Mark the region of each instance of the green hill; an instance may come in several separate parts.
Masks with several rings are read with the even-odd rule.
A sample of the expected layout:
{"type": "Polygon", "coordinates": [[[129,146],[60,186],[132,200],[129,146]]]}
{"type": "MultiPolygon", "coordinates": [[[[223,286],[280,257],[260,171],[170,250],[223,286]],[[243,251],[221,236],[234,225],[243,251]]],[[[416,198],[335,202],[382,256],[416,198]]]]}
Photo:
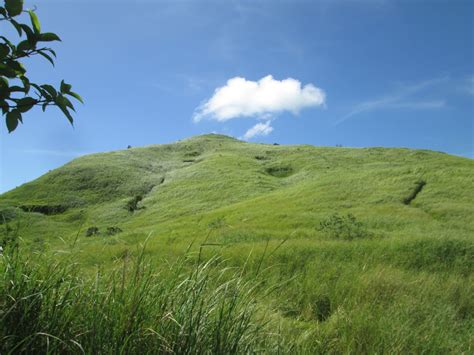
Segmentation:
{"type": "Polygon", "coordinates": [[[171,144],[150,146],[84,156],[0,196],[0,210],[3,216],[0,237],[5,243],[16,234],[24,250],[52,255],[60,259],[72,253],[85,271],[99,267],[110,268],[125,255],[134,254],[137,246],[148,238],[146,252],[157,264],[200,249],[204,259],[220,254],[230,266],[246,266],[247,270],[266,268],[266,282],[289,282],[277,292],[261,300],[274,320],[281,325],[284,338],[304,352],[352,352],[473,352],[474,304],[471,297],[474,292],[474,161],[433,151],[396,148],[339,148],[302,145],[290,146],[246,143],[221,135],[202,135],[171,144]]]}

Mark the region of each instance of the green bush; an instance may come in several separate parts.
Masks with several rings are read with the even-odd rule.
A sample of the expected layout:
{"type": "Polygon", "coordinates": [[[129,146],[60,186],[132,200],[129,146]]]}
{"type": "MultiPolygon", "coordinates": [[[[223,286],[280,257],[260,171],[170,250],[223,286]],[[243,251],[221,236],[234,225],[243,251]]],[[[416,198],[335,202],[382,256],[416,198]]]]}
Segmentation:
{"type": "Polygon", "coordinates": [[[139,209],[138,204],[141,200],[142,202],[143,196],[141,195],[137,195],[135,196],[127,202],[126,207],[129,212],[133,212],[139,209]]]}
{"type": "Polygon", "coordinates": [[[327,319],[328,319],[332,312],[330,299],[326,296],[319,296],[315,301],[313,305],[313,312],[316,319],[321,322],[326,320],[327,319]]]}
{"type": "Polygon", "coordinates": [[[107,226],[106,235],[111,236],[122,232],[122,229],[116,226],[111,226],[113,227],[108,227],[107,226]]]}
{"type": "Polygon", "coordinates": [[[318,230],[328,234],[330,237],[338,239],[350,240],[368,237],[372,237],[372,233],[368,231],[365,225],[361,222],[357,220],[355,216],[350,213],[342,216],[336,213],[332,215],[326,219],[320,222],[318,230]]]}
{"type": "Polygon", "coordinates": [[[265,168],[266,173],[272,176],[281,178],[290,176],[293,172],[293,168],[289,166],[276,166],[274,167],[270,167],[266,169],[265,168]]]}
{"type": "Polygon", "coordinates": [[[4,208],[0,208],[0,224],[7,223],[12,220],[17,216],[17,212],[15,208],[13,207],[2,207],[4,208]]]}
{"type": "Polygon", "coordinates": [[[99,229],[98,227],[92,226],[93,227],[89,227],[86,231],[86,237],[92,237],[90,236],[98,235],[99,233],[99,229]]]}

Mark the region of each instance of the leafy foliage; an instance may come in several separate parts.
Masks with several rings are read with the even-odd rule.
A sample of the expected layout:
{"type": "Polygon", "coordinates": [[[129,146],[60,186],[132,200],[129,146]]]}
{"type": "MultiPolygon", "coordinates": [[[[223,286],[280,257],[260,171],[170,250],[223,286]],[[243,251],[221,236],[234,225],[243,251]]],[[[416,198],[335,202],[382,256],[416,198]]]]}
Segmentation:
{"type": "Polygon", "coordinates": [[[328,218],[320,222],[319,230],[326,232],[332,237],[339,239],[351,240],[371,236],[371,234],[365,227],[363,223],[357,220],[355,216],[349,213],[348,215],[342,216],[338,214],[334,214],[328,218]]]}
{"type": "Polygon", "coordinates": [[[127,201],[126,207],[129,212],[133,212],[139,209],[138,204],[138,203],[142,201],[143,197],[142,195],[136,195],[131,199],[127,201]]]}
{"type": "Polygon", "coordinates": [[[97,235],[99,234],[99,230],[98,227],[92,226],[93,227],[89,227],[86,231],[86,237],[88,237],[92,236],[97,235]]]}
{"type": "Polygon", "coordinates": [[[44,112],[48,106],[57,106],[63,113],[72,125],[74,120],[70,111],[76,111],[68,96],[82,102],[81,96],[71,90],[71,85],[61,81],[59,90],[48,84],[38,84],[31,82],[27,74],[27,70],[21,61],[26,58],[34,56],[41,56],[53,65],[56,54],[54,50],[46,45],[47,42],[60,41],[59,35],[49,32],[41,32],[41,26],[38,18],[33,10],[24,10],[23,0],[5,0],[4,6],[0,6],[0,21],[7,21],[14,27],[20,38],[27,37],[15,44],[4,36],[0,34],[0,107],[6,120],[6,125],[9,132],[13,132],[22,121],[23,114],[40,105],[44,112]],[[23,13],[28,13],[31,25],[18,22],[16,18],[23,13]]]}

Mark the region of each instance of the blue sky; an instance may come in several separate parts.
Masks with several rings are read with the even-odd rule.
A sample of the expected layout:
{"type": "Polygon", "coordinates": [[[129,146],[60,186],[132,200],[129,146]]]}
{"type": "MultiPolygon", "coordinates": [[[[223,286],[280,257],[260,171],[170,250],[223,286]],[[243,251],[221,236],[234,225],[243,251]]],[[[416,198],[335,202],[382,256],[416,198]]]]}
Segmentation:
{"type": "MultiPolygon", "coordinates": [[[[54,45],[59,57],[55,68],[37,58],[25,62],[33,81],[58,83],[63,77],[85,98],[85,105],[78,104],[74,129],[54,107],[44,115],[39,109],[27,114],[22,125],[12,134],[7,133],[4,124],[0,127],[0,192],[6,191],[63,164],[79,155],[143,145],[172,142],[192,135],[215,132],[249,139],[254,142],[359,147],[373,146],[426,148],[474,158],[474,2],[457,0],[435,1],[389,1],[379,0],[329,1],[143,1],[25,0],[26,6],[36,5],[43,30],[57,32],[64,41],[54,45]],[[261,79],[269,76],[271,80],[265,87],[261,79]]],[[[1,22],[0,31],[12,34],[1,22]]]]}

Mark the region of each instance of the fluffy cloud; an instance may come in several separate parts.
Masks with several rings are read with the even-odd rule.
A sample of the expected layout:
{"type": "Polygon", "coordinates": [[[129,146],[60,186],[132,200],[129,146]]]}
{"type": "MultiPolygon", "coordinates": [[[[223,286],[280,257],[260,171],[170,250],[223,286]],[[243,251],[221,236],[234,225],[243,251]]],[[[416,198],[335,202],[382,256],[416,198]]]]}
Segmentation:
{"type": "MultiPolygon", "coordinates": [[[[314,86],[313,84],[307,84],[303,88],[300,81],[290,78],[282,80],[275,80],[270,74],[258,81],[247,80],[241,77],[235,77],[227,81],[226,85],[216,89],[213,96],[196,110],[193,118],[196,123],[205,118],[212,119],[222,122],[232,119],[242,117],[252,117],[267,119],[272,117],[277,114],[285,111],[296,114],[301,110],[308,107],[319,106],[325,104],[325,94],[323,90],[314,86]]],[[[250,131],[258,126],[257,125],[249,130],[250,131]]],[[[268,123],[268,128],[271,128],[268,123]]]]}
{"type": "Polygon", "coordinates": [[[269,134],[273,131],[273,127],[270,125],[270,121],[268,121],[264,123],[259,123],[254,126],[248,130],[247,131],[242,138],[245,140],[248,140],[254,137],[259,136],[265,136],[269,134]]]}

